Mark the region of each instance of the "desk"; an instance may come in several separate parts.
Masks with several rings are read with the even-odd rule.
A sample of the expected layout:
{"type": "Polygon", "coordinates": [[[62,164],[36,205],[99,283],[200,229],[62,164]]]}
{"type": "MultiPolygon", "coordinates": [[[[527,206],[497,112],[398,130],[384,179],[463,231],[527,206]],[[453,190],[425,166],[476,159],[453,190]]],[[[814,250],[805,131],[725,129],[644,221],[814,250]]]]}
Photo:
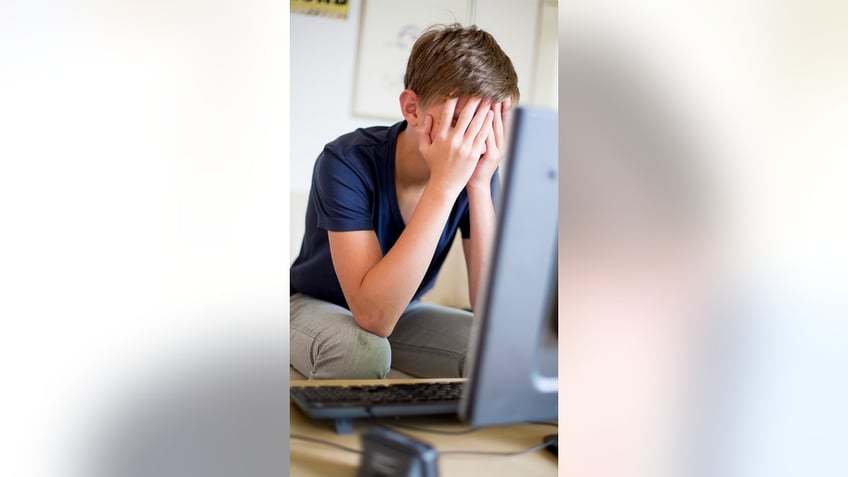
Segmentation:
{"type": "MultiPolygon", "coordinates": [[[[442,435],[396,428],[392,429],[429,444],[438,450],[518,451],[542,443],[544,436],[556,433],[556,427],[532,424],[487,427],[469,434],[451,435],[442,435]]],[[[545,449],[533,453],[519,456],[508,456],[446,455],[439,457],[439,477],[470,476],[492,476],[551,477],[557,475],[557,458],[545,449]]],[[[330,476],[355,476],[360,456],[325,445],[292,438],[290,442],[290,476],[295,477],[330,476]]],[[[354,433],[350,435],[336,435],[331,421],[313,420],[304,414],[294,405],[290,403],[290,432],[329,441],[357,449],[361,448],[360,436],[373,421],[354,419],[354,433]]],[[[399,422],[428,429],[451,430],[468,429],[467,425],[450,416],[404,417],[399,422]]],[[[445,380],[394,379],[390,380],[320,381],[292,381],[292,384],[313,386],[332,385],[401,383],[445,380]]]]}

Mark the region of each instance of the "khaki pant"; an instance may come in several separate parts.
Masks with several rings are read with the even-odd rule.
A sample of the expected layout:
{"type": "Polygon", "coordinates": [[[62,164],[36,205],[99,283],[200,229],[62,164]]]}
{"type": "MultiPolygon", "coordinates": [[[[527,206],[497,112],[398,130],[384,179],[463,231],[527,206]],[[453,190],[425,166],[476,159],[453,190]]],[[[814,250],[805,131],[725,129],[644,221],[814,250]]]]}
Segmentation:
{"type": "Polygon", "coordinates": [[[365,379],[384,378],[392,367],[414,376],[423,377],[463,377],[473,314],[467,311],[418,301],[409,305],[388,338],[383,338],[361,329],[356,323],[350,311],[346,308],[301,294],[290,296],[290,363],[297,371],[310,379],[365,379]]]}

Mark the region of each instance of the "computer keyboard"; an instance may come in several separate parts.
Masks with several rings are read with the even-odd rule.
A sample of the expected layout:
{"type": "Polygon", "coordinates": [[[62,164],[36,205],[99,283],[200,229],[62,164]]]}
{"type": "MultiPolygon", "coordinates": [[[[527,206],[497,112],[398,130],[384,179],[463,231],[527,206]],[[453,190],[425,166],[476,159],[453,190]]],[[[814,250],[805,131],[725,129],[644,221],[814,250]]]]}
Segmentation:
{"type": "Polygon", "coordinates": [[[316,419],[335,419],[337,433],[347,433],[352,431],[352,418],[446,414],[457,414],[465,381],[445,381],[441,382],[403,383],[357,385],[300,386],[292,385],[290,391],[291,400],[307,415],[316,419]]]}

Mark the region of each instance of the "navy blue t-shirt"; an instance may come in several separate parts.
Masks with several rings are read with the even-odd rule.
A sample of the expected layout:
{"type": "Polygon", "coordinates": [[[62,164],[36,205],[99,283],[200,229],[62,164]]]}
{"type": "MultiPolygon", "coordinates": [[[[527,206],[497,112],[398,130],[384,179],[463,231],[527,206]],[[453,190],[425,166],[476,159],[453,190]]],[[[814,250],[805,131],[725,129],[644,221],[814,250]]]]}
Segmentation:
{"type": "MultiPolygon", "coordinates": [[[[384,256],[396,242],[405,226],[398,204],[395,186],[395,153],[398,133],[406,128],[406,122],[402,121],[391,126],[379,126],[361,129],[342,136],[325,146],[315,163],[305,219],[305,232],[300,252],[290,270],[290,294],[301,293],[343,306],[348,307],[332,263],[327,231],[343,231],[374,230],[384,256]]],[[[454,204],[429,267],[412,301],[417,299],[432,287],[458,230],[464,239],[470,236],[467,192],[463,190],[454,204]]],[[[493,195],[498,182],[496,174],[492,181],[493,195]]]]}

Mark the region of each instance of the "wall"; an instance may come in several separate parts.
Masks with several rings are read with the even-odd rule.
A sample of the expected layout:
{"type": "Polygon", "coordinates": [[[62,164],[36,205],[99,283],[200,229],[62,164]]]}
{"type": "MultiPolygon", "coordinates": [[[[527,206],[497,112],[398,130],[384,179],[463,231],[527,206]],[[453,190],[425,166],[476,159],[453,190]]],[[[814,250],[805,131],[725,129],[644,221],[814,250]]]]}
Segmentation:
{"type": "Polygon", "coordinates": [[[325,144],[336,137],[357,128],[381,123],[371,119],[353,117],[351,111],[353,84],[361,2],[351,1],[349,16],[345,21],[305,15],[290,15],[290,33],[291,143],[290,180],[292,193],[308,193],[313,163],[325,144]]]}

